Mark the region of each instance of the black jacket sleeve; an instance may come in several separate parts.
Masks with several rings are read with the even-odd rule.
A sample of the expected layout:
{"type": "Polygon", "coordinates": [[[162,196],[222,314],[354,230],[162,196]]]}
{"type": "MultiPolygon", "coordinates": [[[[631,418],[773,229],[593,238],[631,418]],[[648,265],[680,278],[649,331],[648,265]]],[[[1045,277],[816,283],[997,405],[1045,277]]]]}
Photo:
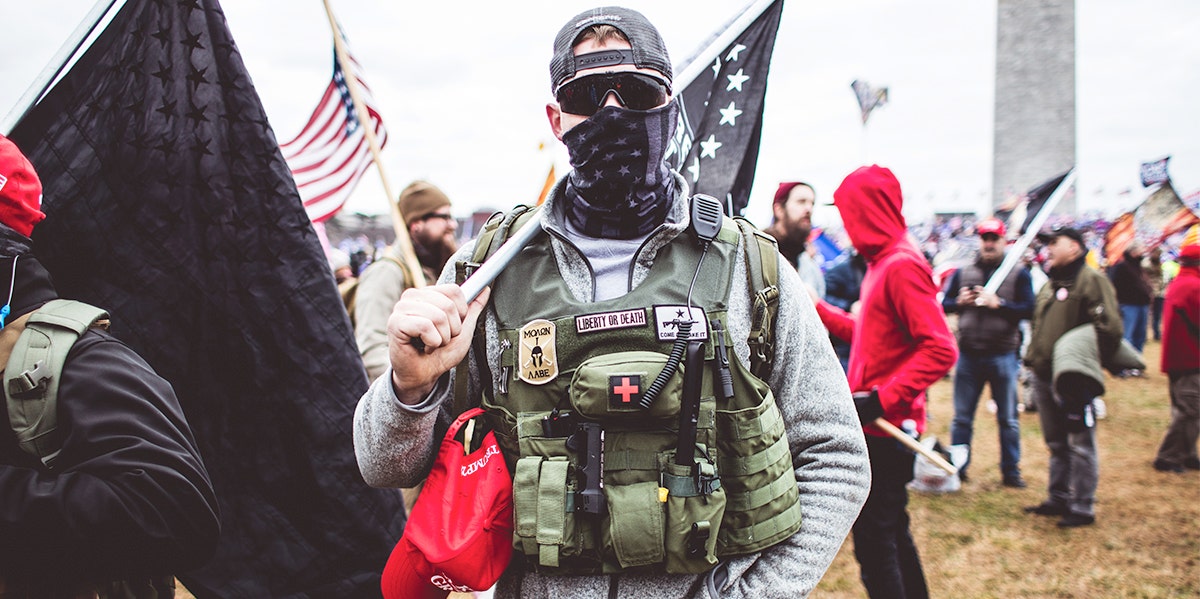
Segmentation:
{"type": "Polygon", "coordinates": [[[217,501],[191,432],[172,387],[127,346],[105,333],[89,330],[75,344],[63,369],[58,398],[58,426],[64,441],[54,470],[47,470],[35,459],[17,450],[6,411],[0,418],[0,492],[0,576],[10,579],[76,576],[81,580],[111,580],[146,574],[178,573],[203,565],[214,553],[219,533],[217,501]]]}

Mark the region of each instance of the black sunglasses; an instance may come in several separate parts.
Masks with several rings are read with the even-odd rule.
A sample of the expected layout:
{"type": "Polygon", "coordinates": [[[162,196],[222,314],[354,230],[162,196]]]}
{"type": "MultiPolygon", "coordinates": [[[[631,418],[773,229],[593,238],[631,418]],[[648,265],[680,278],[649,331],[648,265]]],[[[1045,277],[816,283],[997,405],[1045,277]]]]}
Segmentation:
{"type": "Polygon", "coordinates": [[[670,93],[670,88],[666,83],[649,75],[633,72],[621,72],[617,73],[590,75],[565,83],[556,92],[556,99],[563,112],[591,117],[600,109],[609,93],[613,93],[624,107],[636,110],[647,110],[659,107],[665,103],[670,93]]]}

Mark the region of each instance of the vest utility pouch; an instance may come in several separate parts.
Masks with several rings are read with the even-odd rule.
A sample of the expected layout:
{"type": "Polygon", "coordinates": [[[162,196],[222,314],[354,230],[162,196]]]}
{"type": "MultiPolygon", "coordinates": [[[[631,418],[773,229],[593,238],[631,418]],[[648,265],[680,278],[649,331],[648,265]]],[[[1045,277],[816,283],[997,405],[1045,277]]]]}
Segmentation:
{"type": "Polygon", "coordinates": [[[726,507],[726,497],[714,464],[701,457],[706,452],[701,446],[697,451],[696,465],[690,467],[675,463],[674,451],[664,454],[663,477],[663,487],[667,490],[666,509],[667,519],[665,537],[666,562],[665,566],[667,573],[704,573],[717,563],[716,548],[719,529],[726,507]]]}
{"type": "Polygon", "coordinates": [[[662,563],[664,559],[664,505],[659,499],[659,485],[654,480],[626,485],[606,485],[604,489],[609,508],[603,527],[603,542],[606,555],[614,555],[621,569],[662,563]]]}
{"type": "Polygon", "coordinates": [[[759,401],[757,405],[731,410],[718,410],[717,415],[719,466],[723,485],[732,498],[720,531],[718,554],[723,556],[750,553],[771,546],[797,531],[801,525],[799,496],[782,415],[768,387],[760,382],[752,386],[759,401]],[[769,518],[763,519],[760,514],[775,514],[769,518]]]}
{"type": "Polygon", "coordinates": [[[570,400],[574,409],[586,417],[596,419],[608,419],[619,418],[641,420],[648,418],[673,418],[679,415],[683,379],[681,367],[669,381],[648,410],[640,408],[638,404],[645,391],[664,368],[667,361],[667,355],[651,351],[626,351],[592,357],[584,361],[575,372],[570,385],[570,400]]]}
{"type": "Polygon", "coordinates": [[[515,471],[513,487],[514,515],[514,547],[540,566],[549,567],[559,567],[561,559],[579,555],[583,547],[576,525],[576,517],[572,506],[573,489],[568,486],[570,463],[565,457],[545,458],[537,455],[519,459],[515,471]]]}

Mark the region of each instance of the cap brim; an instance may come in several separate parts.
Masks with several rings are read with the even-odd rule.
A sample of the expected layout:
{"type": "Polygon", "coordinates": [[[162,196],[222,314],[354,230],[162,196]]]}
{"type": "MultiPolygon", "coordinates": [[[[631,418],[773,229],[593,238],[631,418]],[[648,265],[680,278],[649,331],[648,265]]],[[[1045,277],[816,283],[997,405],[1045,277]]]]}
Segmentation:
{"type": "Polygon", "coordinates": [[[383,571],[381,581],[381,588],[384,599],[446,599],[451,592],[434,586],[430,580],[432,570],[422,554],[405,538],[401,538],[393,550],[383,571]]]}

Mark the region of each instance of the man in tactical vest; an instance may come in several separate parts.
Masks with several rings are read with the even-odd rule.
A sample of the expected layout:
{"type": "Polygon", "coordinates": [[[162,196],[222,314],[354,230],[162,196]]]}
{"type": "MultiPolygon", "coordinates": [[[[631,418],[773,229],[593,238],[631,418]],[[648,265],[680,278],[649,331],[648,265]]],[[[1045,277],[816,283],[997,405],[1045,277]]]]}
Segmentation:
{"type": "Polygon", "coordinates": [[[0,135],[0,286],[6,301],[0,311],[0,346],[3,350],[6,409],[0,416],[0,563],[0,596],[20,598],[65,597],[137,598],[174,596],[174,576],[203,565],[214,553],[220,530],[215,495],[183,412],[170,384],[128,347],[94,324],[93,316],[108,319],[101,310],[76,302],[58,300],[48,272],[31,252],[31,231],[41,219],[41,184],[30,163],[11,141],[0,135]],[[73,322],[81,325],[64,341],[52,328],[70,326],[73,314],[89,314],[73,322]],[[31,369],[22,358],[48,346],[31,369]],[[48,344],[25,341],[33,333],[48,344]],[[57,309],[65,304],[82,310],[57,309]]]}
{"type": "MultiPolygon", "coordinates": [[[[481,403],[514,477],[514,561],[497,585],[497,597],[805,597],[835,557],[867,493],[869,469],[862,434],[844,377],[795,270],[777,267],[782,259],[771,240],[748,224],[708,212],[709,200],[690,197],[686,181],[663,162],[680,110],[671,93],[672,66],[658,31],[639,12],[607,6],[572,17],[555,38],[551,71],[554,100],[546,108],[552,130],[567,146],[574,170],[558,183],[536,215],[541,230],[482,294],[469,304],[458,285],[406,290],[389,319],[390,370],[366,391],[355,414],[355,446],[363,476],[373,486],[403,487],[424,477],[448,422],[456,387],[466,387],[465,401],[481,403]]],[[[458,252],[454,262],[464,267],[497,246],[506,228],[522,225],[518,210],[458,252]]]]}
{"type": "MultiPolygon", "coordinates": [[[[1026,487],[1020,471],[1020,430],[1017,409],[1017,377],[1019,369],[1018,349],[1021,343],[1020,321],[1032,317],[1034,298],[1030,274],[1024,267],[1018,266],[1009,271],[995,294],[983,289],[1005,258],[1005,224],[996,218],[987,218],[976,225],[980,246],[976,261],[957,270],[952,276],[942,303],[946,314],[958,313],[957,337],[960,353],[954,376],[954,417],[951,429],[951,444],[971,444],[976,409],[985,384],[990,386],[995,403],[1000,442],[1000,467],[1004,486],[1018,488],[1026,487]]],[[[969,461],[960,467],[960,479],[966,480],[969,461]]]]}

